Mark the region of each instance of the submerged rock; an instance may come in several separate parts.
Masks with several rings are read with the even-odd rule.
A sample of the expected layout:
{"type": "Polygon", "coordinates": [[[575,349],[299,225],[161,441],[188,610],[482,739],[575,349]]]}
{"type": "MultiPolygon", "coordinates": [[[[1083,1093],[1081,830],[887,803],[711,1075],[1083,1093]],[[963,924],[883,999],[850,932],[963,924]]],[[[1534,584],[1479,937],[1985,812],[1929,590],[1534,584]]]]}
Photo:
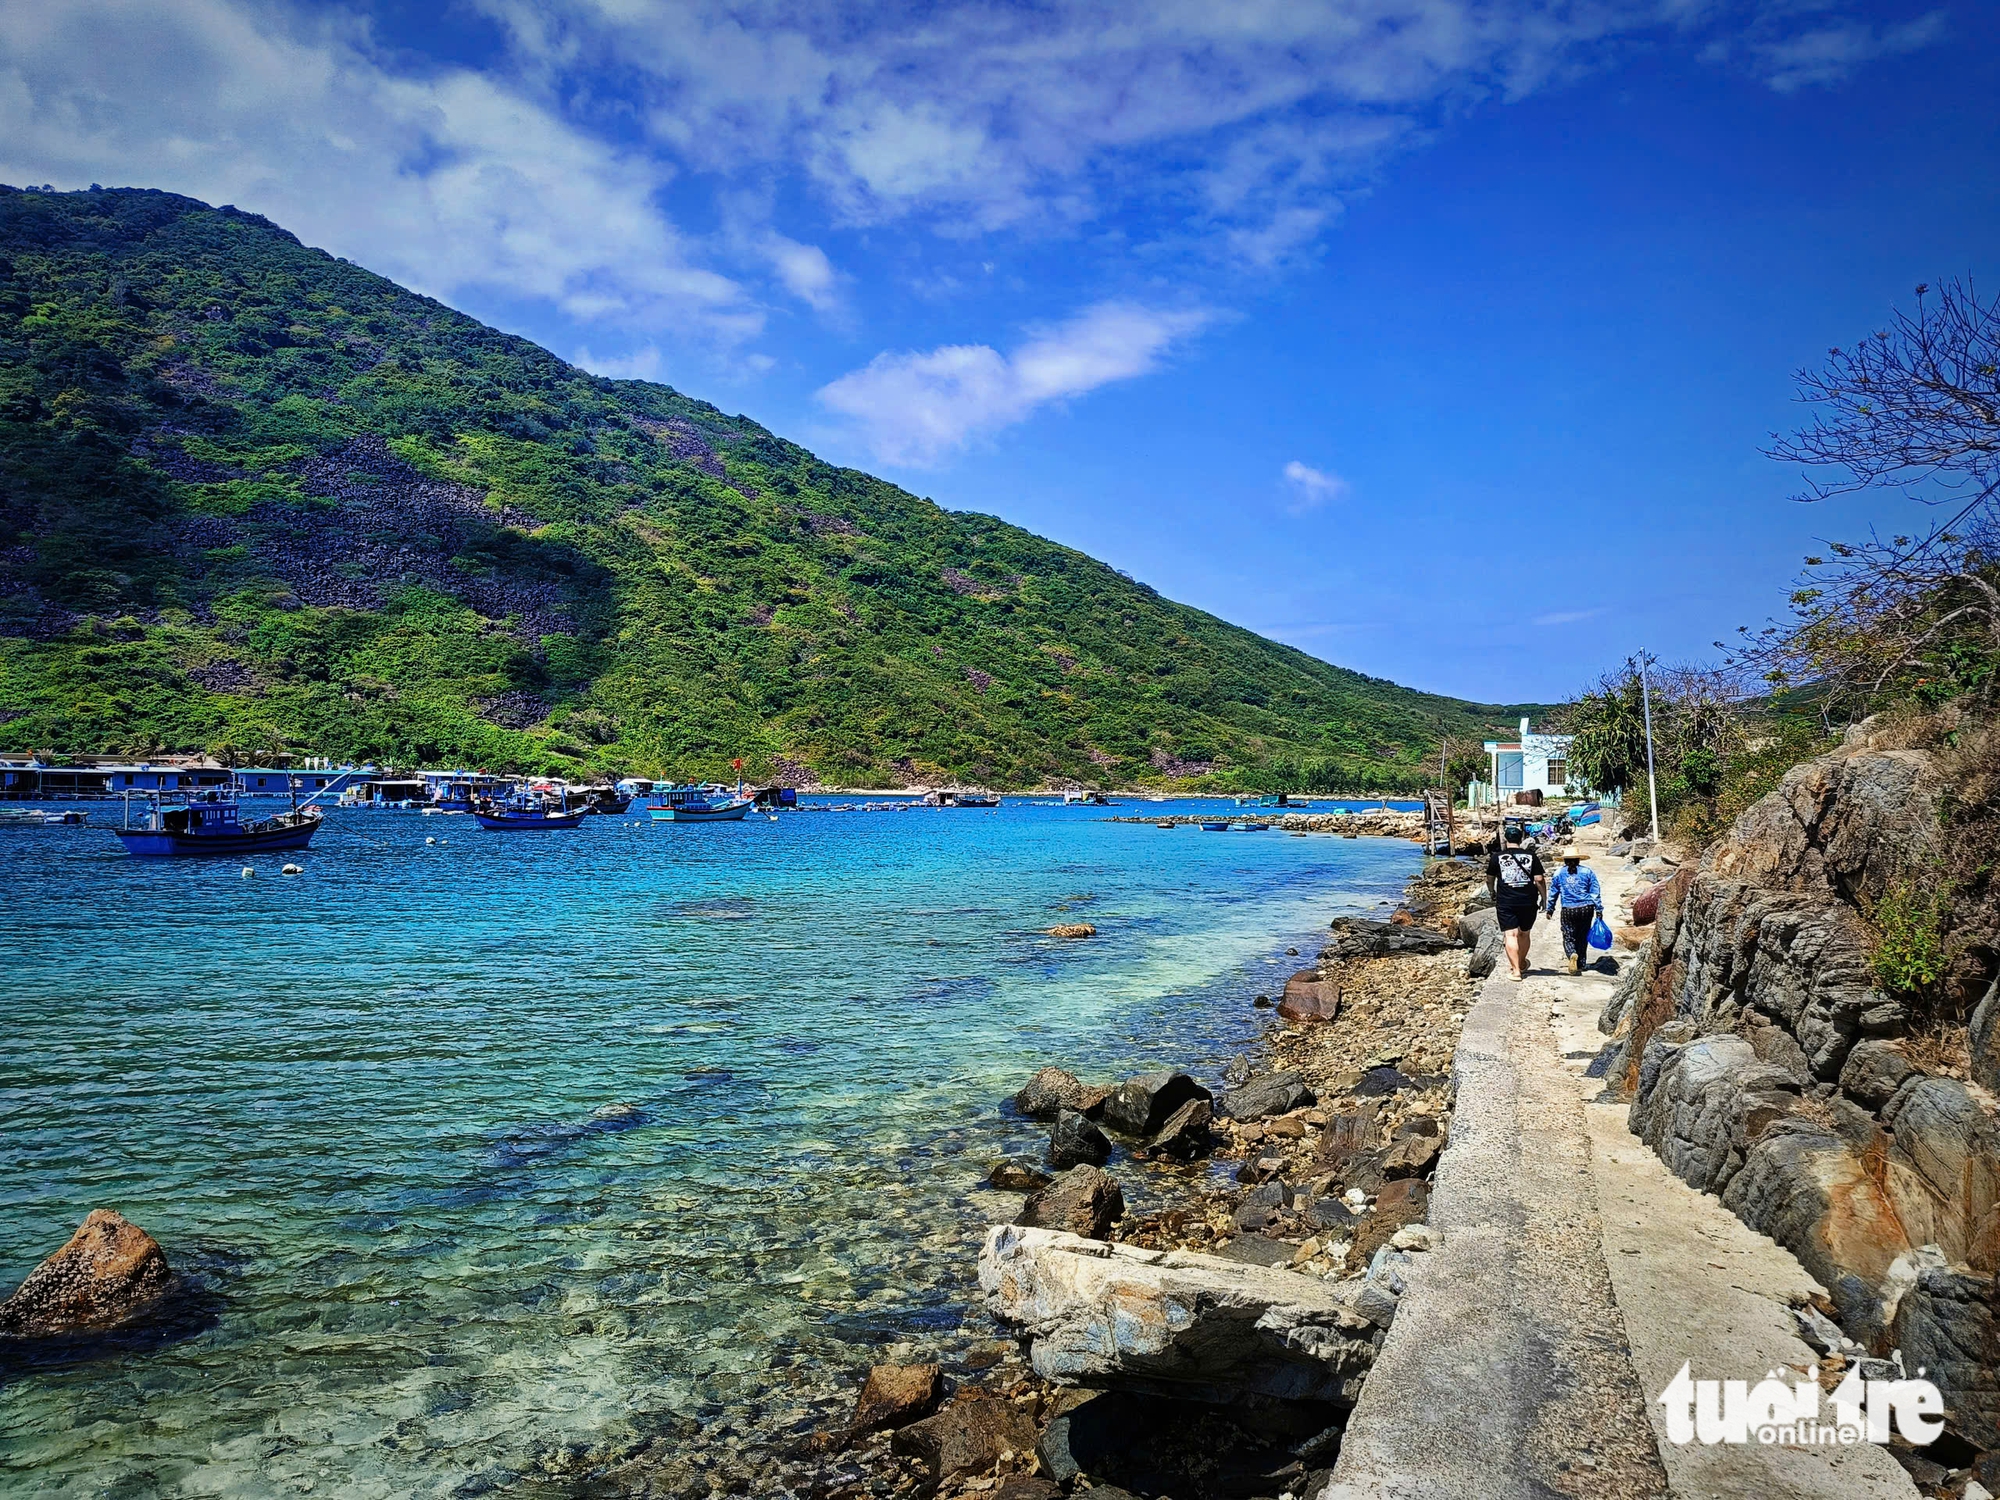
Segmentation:
{"type": "Polygon", "coordinates": [[[1028,1336],[1036,1372],[1058,1384],[1135,1385],[1230,1401],[1256,1396],[1327,1401],[1351,1405],[1374,1358],[1373,1327],[1350,1306],[1355,1289],[1284,1270],[1240,1264],[1215,1256],[1107,1245],[1069,1235],[1001,1225],[989,1231],[979,1262],[980,1284],[993,1315],[1028,1336]]]}
{"type": "Polygon", "coordinates": [[[1101,1167],[1111,1156],[1111,1143],[1102,1130],[1074,1110],[1065,1109],[1058,1114],[1051,1135],[1047,1154],[1050,1166],[1058,1171],[1085,1164],[1101,1167]]]}
{"type": "Polygon", "coordinates": [[[850,1426],[850,1433],[857,1435],[885,1428],[900,1428],[932,1413],[943,1396],[944,1384],[942,1368],[936,1364],[909,1365],[877,1365],[870,1370],[861,1390],[850,1426]]]}
{"type": "Polygon", "coordinates": [[[1049,1174],[1029,1164],[1009,1159],[995,1164],[991,1170],[988,1180],[990,1186],[998,1190],[1032,1192],[1047,1186],[1053,1179],[1049,1174]]]}
{"type": "Polygon", "coordinates": [[[93,1210],[66,1244],[35,1267],[0,1308],[0,1335],[34,1337],[110,1331],[141,1321],[172,1290],[175,1280],[161,1247],[150,1235],[111,1209],[93,1210]]]}
{"type": "Polygon", "coordinates": [[[1080,1165],[1062,1173],[1048,1186],[1030,1196],[1016,1220],[1016,1225],[1057,1230],[1096,1240],[1107,1239],[1111,1225],[1124,1216],[1125,1206],[1121,1189],[1113,1178],[1095,1166],[1080,1165]]]}
{"type": "Polygon", "coordinates": [[[1108,1095],[1109,1090],[1087,1085],[1063,1069],[1050,1066],[1041,1069],[1015,1096],[1014,1105],[1023,1115],[1038,1119],[1052,1119],[1063,1109],[1071,1109],[1094,1118],[1108,1095]]]}

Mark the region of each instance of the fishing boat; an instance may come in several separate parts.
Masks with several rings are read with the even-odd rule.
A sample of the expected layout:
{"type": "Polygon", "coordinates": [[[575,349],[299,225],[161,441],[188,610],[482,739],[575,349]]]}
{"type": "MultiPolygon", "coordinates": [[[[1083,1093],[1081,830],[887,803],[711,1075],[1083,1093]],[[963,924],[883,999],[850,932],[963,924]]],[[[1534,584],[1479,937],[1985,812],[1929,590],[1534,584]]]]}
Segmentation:
{"type": "Polygon", "coordinates": [[[1226,832],[1230,830],[1230,824],[1226,821],[1220,822],[1204,822],[1200,825],[1203,831],[1214,832],[1226,832]]]}
{"type": "Polygon", "coordinates": [[[129,854],[148,857],[188,855],[241,855],[306,847],[320,826],[322,815],[318,809],[298,806],[266,819],[243,821],[233,787],[197,790],[179,798],[148,792],[139,824],[134,825],[132,798],[127,796],[124,826],[111,830],[120,838],[129,854]]]}
{"type": "Polygon", "coordinates": [[[539,831],[577,828],[586,814],[584,809],[570,810],[565,797],[557,807],[550,807],[541,797],[525,792],[507,801],[485,801],[474,805],[473,814],[483,828],[493,831],[539,831]]]}
{"type": "Polygon", "coordinates": [[[754,805],[754,798],[743,795],[740,786],[733,794],[728,787],[713,784],[658,787],[648,805],[648,816],[654,822],[705,822],[740,821],[754,805]]]}

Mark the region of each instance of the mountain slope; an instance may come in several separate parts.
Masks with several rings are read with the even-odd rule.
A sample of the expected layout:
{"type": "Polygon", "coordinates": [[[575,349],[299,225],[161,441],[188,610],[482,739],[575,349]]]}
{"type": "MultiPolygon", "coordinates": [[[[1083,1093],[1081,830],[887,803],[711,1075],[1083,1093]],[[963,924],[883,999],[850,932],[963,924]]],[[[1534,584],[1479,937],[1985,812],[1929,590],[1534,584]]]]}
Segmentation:
{"type": "Polygon", "coordinates": [[[1440,729],[1472,733],[1512,712],[1424,694],[1338,668],[1166,599],[1085,556],[983,515],[952,513],[657,384],[602,379],[320,251],[258,217],[154,191],[0,192],[0,750],[300,752],[573,771],[614,768],[713,775],[738,753],[758,772],[839,782],[957,776],[1016,786],[1058,777],[1117,784],[1214,775],[1247,785],[1276,757],[1324,757],[1347,786],[1391,788],[1418,781],[1440,729]]]}

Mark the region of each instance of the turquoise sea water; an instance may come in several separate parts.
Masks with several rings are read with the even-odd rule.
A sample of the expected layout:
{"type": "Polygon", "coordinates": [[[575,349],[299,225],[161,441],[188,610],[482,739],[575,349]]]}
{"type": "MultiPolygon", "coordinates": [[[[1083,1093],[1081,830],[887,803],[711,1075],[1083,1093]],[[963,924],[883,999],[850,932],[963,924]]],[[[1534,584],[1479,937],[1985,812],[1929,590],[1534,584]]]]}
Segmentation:
{"type": "MultiPolygon", "coordinates": [[[[979,1186],[992,1159],[1042,1140],[1002,1102],[1042,1062],[1105,1078],[1170,1061],[1213,1076],[1258,1030],[1250,996],[1283,980],[1332,916],[1393,898],[1419,858],[1405,842],[1174,830],[1108,822],[1107,810],[1011,804],[997,811],[803,812],[736,825],[644,826],[598,817],[574,833],[486,834],[467,819],[335,811],[292,879],[277,859],[136,861],[100,830],[1,829],[0,1287],[11,1287],[94,1206],[114,1206],[155,1234],[199,1290],[176,1337],[0,1366],[0,1491],[70,1495],[442,1495],[507,1489],[518,1474],[584,1464],[689,1416],[754,1441],[808,1427],[886,1345],[950,1351],[992,1333],[968,1297],[979,1230],[1019,1204],[979,1186]],[[1087,919],[1100,936],[1063,944],[1040,929],[1087,919]]],[[[1141,1205],[1148,1179],[1118,1168],[1141,1205]]]]}

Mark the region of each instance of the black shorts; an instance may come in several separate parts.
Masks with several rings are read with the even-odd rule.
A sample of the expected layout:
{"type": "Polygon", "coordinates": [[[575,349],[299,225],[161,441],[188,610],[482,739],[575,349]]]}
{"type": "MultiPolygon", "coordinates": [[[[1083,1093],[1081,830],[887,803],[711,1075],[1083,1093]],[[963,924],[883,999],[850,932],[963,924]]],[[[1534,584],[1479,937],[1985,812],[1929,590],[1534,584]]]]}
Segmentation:
{"type": "Polygon", "coordinates": [[[1496,911],[1499,927],[1502,931],[1531,929],[1538,913],[1538,904],[1532,898],[1525,902],[1496,901],[1496,911]]]}

